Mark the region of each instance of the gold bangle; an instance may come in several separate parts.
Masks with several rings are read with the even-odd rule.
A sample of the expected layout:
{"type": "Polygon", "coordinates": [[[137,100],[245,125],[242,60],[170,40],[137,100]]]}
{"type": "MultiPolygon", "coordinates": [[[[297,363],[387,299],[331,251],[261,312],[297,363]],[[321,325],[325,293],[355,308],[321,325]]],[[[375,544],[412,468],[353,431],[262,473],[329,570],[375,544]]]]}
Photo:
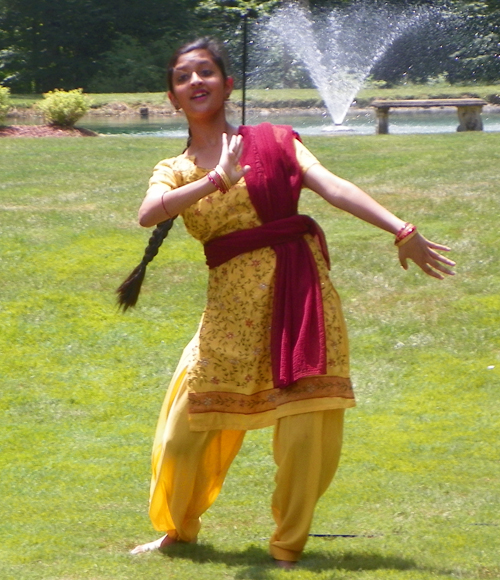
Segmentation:
{"type": "Polygon", "coordinates": [[[215,170],[213,170],[207,174],[207,177],[212,184],[223,194],[227,193],[228,190],[220,174],[214,169],[215,170]]]}
{"type": "Polygon", "coordinates": [[[226,172],[221,165],[217,165],[215,169],[216,172],[218,173],[226,188],[226,190],[229,190],[232,186],[233,185],[226,172]]]}
{"type": "Polygon", "coordinates": [[[411,233],[417,229],[414,225],[408,222],[397,232],[397,233],[395,237],[395,245],[396,245],[406,237],[411,234],[411,233]]]}
{"type": "Polygon", "coordinates": [[[416,228],[411,233],[407,235],[402,239],[396,242],[395,241],[395,245],[398,247],[400,247],[403,245],[411,239],[418,233],[416,228]]]}

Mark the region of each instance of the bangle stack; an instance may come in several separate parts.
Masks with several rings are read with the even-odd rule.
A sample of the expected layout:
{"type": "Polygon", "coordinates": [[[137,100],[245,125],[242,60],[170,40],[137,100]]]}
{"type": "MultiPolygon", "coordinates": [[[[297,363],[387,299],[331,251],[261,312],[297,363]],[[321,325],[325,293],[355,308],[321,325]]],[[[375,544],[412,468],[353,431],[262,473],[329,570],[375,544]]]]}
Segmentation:
{"type": "Polygon", "coordinates": [[[232,186],[233,185],[224,169],[218,164],[215,169],[211,171],[207,174],[207,177],[212,184],[223,194],[227,193],[232,186]]]}
{"type": "Polygon", "coordinates": [[[407,242],[417,234],[417,227],[410,223],[406,223],[402,229],[397,232],[395,239],[395,245],[399,247],[400,246],[407,242]]]}

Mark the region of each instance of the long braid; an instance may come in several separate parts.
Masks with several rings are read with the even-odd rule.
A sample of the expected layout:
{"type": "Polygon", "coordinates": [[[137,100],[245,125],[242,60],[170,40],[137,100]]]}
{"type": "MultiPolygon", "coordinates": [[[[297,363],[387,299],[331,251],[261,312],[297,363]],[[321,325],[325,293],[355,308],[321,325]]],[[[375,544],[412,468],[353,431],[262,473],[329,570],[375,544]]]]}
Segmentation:
{"type": "Polygon", "coordinates": [[[158,253],[159,249],[164,241],[173,225],[175,217],[159,223],[152,233],[142,259],[138,266],[132,272],[116,291],[118,295],[118,306],[125,311],[137,303],[138,298],[145,275],[147,266],[154,258],[158,253]]]}

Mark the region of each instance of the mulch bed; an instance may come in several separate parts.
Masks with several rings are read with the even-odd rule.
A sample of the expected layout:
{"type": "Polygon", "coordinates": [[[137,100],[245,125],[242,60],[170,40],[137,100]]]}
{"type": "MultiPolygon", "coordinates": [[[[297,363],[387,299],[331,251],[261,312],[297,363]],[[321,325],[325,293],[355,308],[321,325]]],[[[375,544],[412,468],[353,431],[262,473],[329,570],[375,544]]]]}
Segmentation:
{"type": "Polygon", "coordinates": [[[98,134],[88,129],[71,127],[67,128],[58,127],[47,125],[14,125],[12,126],[0,126],[0,137],[77,137],[98,136],[98,134]]]}

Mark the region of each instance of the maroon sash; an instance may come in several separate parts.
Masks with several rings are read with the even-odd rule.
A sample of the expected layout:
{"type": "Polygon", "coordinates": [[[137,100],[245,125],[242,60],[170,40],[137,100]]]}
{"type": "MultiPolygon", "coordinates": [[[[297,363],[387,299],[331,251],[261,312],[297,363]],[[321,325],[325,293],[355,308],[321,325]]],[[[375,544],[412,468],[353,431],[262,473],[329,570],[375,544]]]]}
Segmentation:
{"type": "Polygon", "coordinates": [[[208,267],[213,268],[241,253],[270,245],[276,253],[276,264],[271,337],[271,354],[274,387],[283,388],[304,377],[326,374],[326,342],[321,289],[317,267],[314,257],[304,237],[307,232],[315,236],[319,241],[326,261],[329,266],[328,252],[322,230],[311,217],[296,214],[302,182],[302,173],[296,158],[293,141],[297,136],[290,127],[264,123],[258,126],[242,126],[239,131],[244,137],[244,151],[240,161],[241,165],[250,165],[252,169],[245,177],[250,197],[263,225],[252,229],[236,231],[212,240],[204,246],[208,267]]]}

